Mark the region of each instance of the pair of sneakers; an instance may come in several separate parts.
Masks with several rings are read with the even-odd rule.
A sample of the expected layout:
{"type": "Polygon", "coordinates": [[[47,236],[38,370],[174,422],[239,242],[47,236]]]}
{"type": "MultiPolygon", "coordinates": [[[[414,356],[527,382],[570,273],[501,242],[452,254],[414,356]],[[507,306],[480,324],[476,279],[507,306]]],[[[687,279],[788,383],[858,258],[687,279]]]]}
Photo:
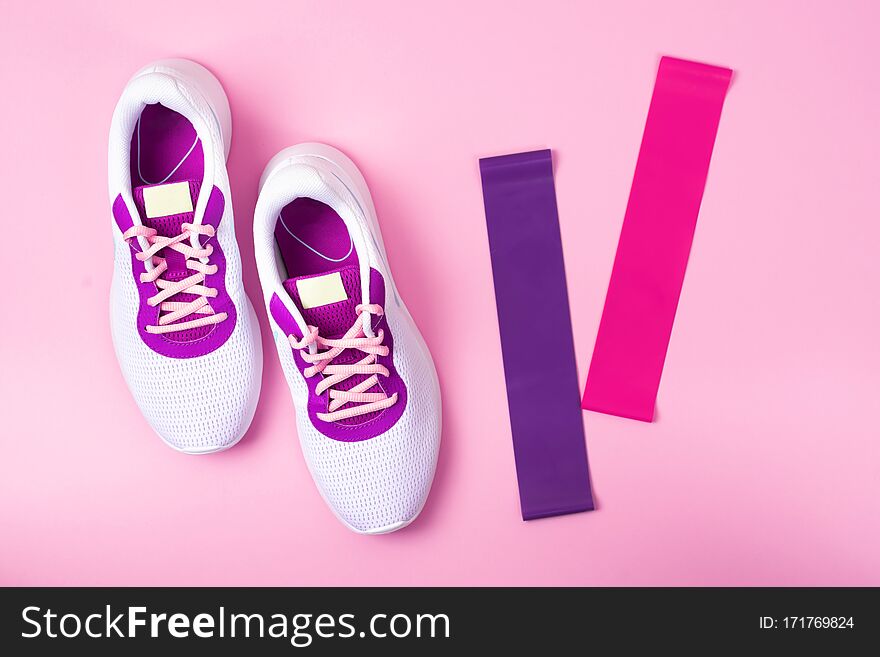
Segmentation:
{"type": "MultiPolygon", "coordinates": [[[[325,144],[303,144],[282,150],[265,166],[254,216],[254,248],[264,299],[280,361],[296,407],[297,430],[308,467],[322,496],[342,522],[357,533],[388,533],[409,524],[421,511],[433,479],[441,434],[441,409],[438,379],[429,351],[397,291],[390,272],[372,200],[362,175],[346,156],[325,144]]],[[[109,181],[115,253],[111,298],[111,335],[124,377],[147,422],[170,447],[189,454],[206,454],[231,448],[242,438],[251,423],[258,400],[262,373],[262,352],[259,325],[254,309],[244,291],[226,164],[231,138],[231,113],[221,83],[206,68],[187,60],[163,60],[144,67],[129,81],[114,112],[109,141],[109,181]]]]}

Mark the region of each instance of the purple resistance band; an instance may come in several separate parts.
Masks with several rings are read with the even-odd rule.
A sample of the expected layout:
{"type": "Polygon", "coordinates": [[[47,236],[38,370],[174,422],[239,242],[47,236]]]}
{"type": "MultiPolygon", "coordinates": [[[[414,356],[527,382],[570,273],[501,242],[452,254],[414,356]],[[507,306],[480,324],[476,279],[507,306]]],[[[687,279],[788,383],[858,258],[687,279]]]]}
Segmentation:
{"type": "Polygon", "coordinates": [[[522,515],[523,520],[593,510],[572,333],[550,151],[546,150],[480,159],[480,166],[509,408],[522,515]]]}

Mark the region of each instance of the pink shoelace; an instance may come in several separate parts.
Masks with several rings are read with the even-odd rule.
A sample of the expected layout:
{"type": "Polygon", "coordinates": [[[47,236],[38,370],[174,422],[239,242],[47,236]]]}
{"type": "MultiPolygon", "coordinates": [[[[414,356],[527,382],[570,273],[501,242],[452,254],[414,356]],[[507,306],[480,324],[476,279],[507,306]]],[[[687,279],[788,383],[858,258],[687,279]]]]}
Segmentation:
{"type": "Polygon", "coordinates": [[[355,310],[359,314],[354,324],[341,338],[331,339],[320,336],[317,327],[308,326],[309,334],[298,340],[292,335],[287,337],[294,349],[301,350],[301,355],[305,361],[313,364],[303,372],[309,378],[320,373],[325,377],[317,384],[316,391],[318,395],[329,389],[329,413],[317,413],[318,418],[326,422],[333,422],[385,409],[396,403],[398,396],[397,391],[389,397],[385,392],[365,392],[378,383],[378,375],[389,376],[389,370],[377,362],[378,356],[387,356],[390,348],[383,344],[384,330],[380,329],[377,335],[368,338],[362,328],[368,315],[383,316],[383,308],[376,304],[359,304],[355,310]],[[356,349],[368,355],[354,364],[335,365],[330,362],[346,349],[356,349]],[[332,387],[356,374],[371,375],[349,390],[337,390],[332,387]],[[326,351],[311,353],[306,349],[313,344],[319,347],[327,347],[326,351]],[[346,409],[337,410],[347,403],[357,404],[346,409]]]}
{"type": "Polygon", "coordinates": [[[139,275],[142,283],[154,282],[160,291],[146,301],[151,306],[160,305],[159,325],[147,325],[146,330],[150,333],[159,334],[190,329],[218,323],[228,318],[226,312],[215,313],[207,300],[217,296],[217,290],[202,285],[206,276],[216,273],[218,266],[202,263],[200,259],[209,257],[213,251],[213,245],[202,248],[195,248],[188,244],[192,235],[203,235],[211,238],[215,233],[213,226],[182,223],[182,233],[172,238],[158,235],[155,229],[144,226],[134,226],[125,231],[123,238],[127,241],[140,236],[145,238],[150,244],[149,248],[137,254],[137,259],[144,262],[150,258],[154,269],[139,275]],[[195,273],[177,282],[168,281],[160,277],[167,269],[167,262],[156,254],[167,247],[187,257],[186,266],[195,273]],[[179,293],[194,294],[197,298],[189,302],[174,302],[166,300],[179,293]],[[195,314],[204,316],[189,320],[185,319],[195,314]]]}

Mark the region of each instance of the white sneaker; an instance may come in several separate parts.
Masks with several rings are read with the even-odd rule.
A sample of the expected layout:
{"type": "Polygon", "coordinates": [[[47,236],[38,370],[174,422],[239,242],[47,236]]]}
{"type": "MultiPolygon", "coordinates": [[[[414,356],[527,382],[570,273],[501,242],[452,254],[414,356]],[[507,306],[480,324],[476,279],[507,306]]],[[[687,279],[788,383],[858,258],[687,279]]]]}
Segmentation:
{"type": "Polygon", "coordinates": [[[410,524],[424,505],[434,475],[441,433],[441,404],[438,380],[430,354],[392,280],[369,191],[360,172],[346,156],[331,147],[318,144],[302,144],[282,151],[269,162],[262,176],[254,223],[256,260],[278,352],[293,397],[300,440],[309,469],[324,499],[343,523],[358,533],[382,534],[410,524]]]}
{"type": "Polygon", "coordinates": [[[223,450],[235,444],[245,433],[253,417],[261,385],[262,357],[259,329],[253,307],[244,293],[226,164],[231,138],[231,117],[228,102],[219,81],[203,67],[188,60],[163,60],[144,67],[129,81],[114,111],[109,140],[109,188],[112,207],[115,260],[111,296],[111,328],[114,345],[126,382],[149,424],[169,446],[187,453],[200,454],[223,450]]]}

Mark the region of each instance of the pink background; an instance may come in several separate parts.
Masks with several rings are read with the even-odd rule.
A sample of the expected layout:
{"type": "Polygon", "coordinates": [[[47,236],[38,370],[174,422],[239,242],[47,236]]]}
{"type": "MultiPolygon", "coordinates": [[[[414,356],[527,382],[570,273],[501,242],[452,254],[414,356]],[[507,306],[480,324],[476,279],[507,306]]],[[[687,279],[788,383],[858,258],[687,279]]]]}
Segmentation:
{"type": "Polygon", "coordinates": [[[8,3],[0,29],[0,156],[3,306],[0,339],[0,584],[285,584],[880,585],[880,350],[877,345],[880,224],[877,208],[880,144],[877,7],[869,2],[476,2],[462,3],[355,2],[8,3]],[[259,172],[276,150],[303,140],[327,141],[350,153],[371,184],[396,280],[433,351],[443,385],[445,433],[434,490],[420,519],[406,531],[383,537],[354,536],[332,517],[310,480],[295,436],[294,413],[261,310],[266,362],[261,400],[252,429],[238,448],[199,459],[176,454],[151,433],[124,385],[109,337],[110,221],[106,184],[106,141],[112,109],[129,75],[146,62],[166,56],[192,57],[217,72],[230,97],[235,131],[229,167],[247,290],[260,299],[250,232],[259,172]],[[585,412],[588,447],[598,511],[528,523],[520,521],[477,157],[548,146],[555,150],[557,190],[581,383],[586,375],[660,54],[669,54],[733,67],[738,72],[727,99],[653,425],[585,412]]]}

